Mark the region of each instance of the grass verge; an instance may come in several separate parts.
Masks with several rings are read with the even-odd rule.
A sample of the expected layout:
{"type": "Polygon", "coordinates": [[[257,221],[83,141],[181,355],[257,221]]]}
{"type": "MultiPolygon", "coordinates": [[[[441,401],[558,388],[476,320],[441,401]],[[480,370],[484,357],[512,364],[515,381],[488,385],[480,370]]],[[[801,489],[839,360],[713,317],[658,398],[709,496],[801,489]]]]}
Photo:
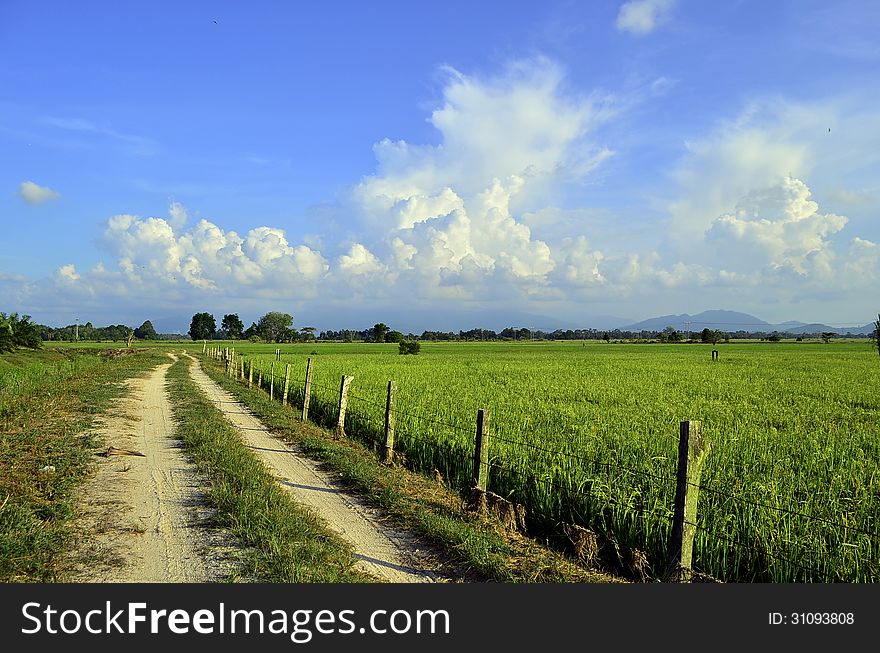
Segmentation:
{"type": "Polygon", "coordinates": [[[352,567],[355,561],[350,545],[333,533],[310,511],[296,504],[277,484],[265,467],[241,441],[237,432],[192,381],[187,369],[188,361],[181,358],[168,371],[168,387],[173,407],[177,436],[182,440],[198,469],[211,482],[206,496],[217,512],[215,520],[219,526],[226,527],[248,547],[244,558],[245,574],[263,582],[334,583],[371,581],[376,580],[352,567]]]}
{"type": "Polygon", "coordinates": [[[0,582],[50,582],[62,580],[64,572],[64,555],[71,545],[75,534],[72,519],[76,514],[75,491],[87,473],[94,451],[102,446],[90,429],[96,416],[106,409],[112,400],[126,393],[125,380],[142,373],[167,359],[158,351],[93,349],[61,352],[49,349],[30,352],[19,351],[0,356],[0,582]]]}
{"type": "Polygon", "coordinates": [[[416,532],[433,545],[452,567],[460,568],[459,581],[530,582],[614,582],[618,579],[599,571],[588,569],[533,540],[504,530],[500,523],[478,517],[467,511],[461,497],[438,482],[399,466],[382,465],[373,451],[352,440],[336,440],[331,433],[311,424],[301,422],[296,409],[270,400],[265,392],[226,377],[220,364],[203,358],[202,367],[210,377],[244,404],[275,434],[301,447],[307,454],[338,474],[341,481],[374,506],[384,511],[396,524],[416,532]]]}

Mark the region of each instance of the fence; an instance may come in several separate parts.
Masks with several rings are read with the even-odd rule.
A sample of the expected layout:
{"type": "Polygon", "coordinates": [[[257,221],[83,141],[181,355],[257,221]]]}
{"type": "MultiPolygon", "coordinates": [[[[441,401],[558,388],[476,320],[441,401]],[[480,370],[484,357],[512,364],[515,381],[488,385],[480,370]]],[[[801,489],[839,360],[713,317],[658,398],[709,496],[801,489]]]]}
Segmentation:
{"type": "MultiPolygon", "coordinates": [[[[301,417],[334,429],[336,437],[352,436],[368,441],[386,463],[418,458],[420,471],[440,473],[454,487],[468,495],[473,510],[497,513],[509,526],[523,528],[527,522],[566,545],[583,558],[617,557],[619,565],[634,575],[672,580],[713,580],[706,570],[695,569],[695,548],[723,542],[728,570],[712,574],[726,580],[764,580],[762,568],[782,563],[796,572],[795,580],[829,582],[847,579],[801,552],[791,556],[751,537],[747,538],[701,524],[697,511],[700,493],[756,509],[781,513],[867,539],[869,580],[877,578],[876,554],[879,536],[870,530],[855,528],[843,522],[760,501],[703,483],[700,475],[710,447],[701,434],[700,422],[686,421],[680,424],[674,475],[639,470],[620,461],[585,456],[491,433],[488,410],[477,411],[475,429],[465,429],[441,420],[402,411],[395,406],[397,385],[389,380],[384,403],[358,396],[351,391],[353,377],[345,375],[336,387],[315,382],[313,360],[309,357],[304,377],[297,376],[292,389],[290,364],[285,366],[283,376],[274,370],[277,355],[264,374],[264,364],[257,363],[257,384],[274,399],[276,381],[283,382],[282,403],[301,407],[301,417]],[[556,478],[540,478],[528,468],[511,464],[492,452],[496,442],[532,452],[535,457],[563,460],[568,464],[643,478],[645,483],[672,488],[666,502],[647,505],[629,499],[622,501],[607,494],[594,500],[592,487],[573,488],[556,478]],[[564,505],[574,492],[587,493],[600,519],[549,520],[529,499],[529,490],[520,492],[516,501],[510,487],[526,488],[541,485],[564,505]],[[416,421],[465,435],[471,442],[470,450],[445,441],[426,442],[407,437],[403,420],[416,421]],[[334,404],[318,400],[315,389],[336,397],[334,404]],[[371,421],[366,409],[381,410],[382,419],[371,421]],[[611,529],[608,524],[625,524],[625,529],[611,529]],[[398,451],[402,436],[405,445],[398,451]]],[[[253,386],[255,362],[235,355],[233,350],[205,349],[205,354],[225,364],[227,375],[253,386]]]]}

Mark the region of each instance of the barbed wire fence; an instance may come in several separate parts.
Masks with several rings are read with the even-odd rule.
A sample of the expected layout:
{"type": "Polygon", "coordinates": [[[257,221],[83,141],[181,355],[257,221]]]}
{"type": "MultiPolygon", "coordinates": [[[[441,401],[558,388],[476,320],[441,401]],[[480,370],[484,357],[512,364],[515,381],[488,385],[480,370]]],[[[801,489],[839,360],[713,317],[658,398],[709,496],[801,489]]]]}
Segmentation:
{"type": "MultiPolygon", "coordinates": [[[[790,578],[790,582],[849,582],[857,580],[816,566],[809,546],[790,541],[785,552],[749,542],[745,533],[730,533],[711,528],[696,518],[696,499],[690,514],[676,514],[676,507],[687,502],[687,493],[704,493],[737,505],[768,511],[841,532],[862,536],[865,546],[843,542],[844,546],[867,548],[870,555],[862,567],[869,580],[876,580],[879,568],[875,556],[880,547],[880,533],[826,517],[781,505],[774,505],[704,483],[687,474],[688,447],[680,439],[677,475],[635,467],[620,460],[610,460],[493,433],[487,440],[507,447],[485,455],[485,474],[493,470],[493,488],[512,498],[527,501],[537,485],[561,497],[550,516],[531,515],[544,526],[596,528],[613,541],[617,557],[622,559],[615,534],[607,525],[608,511],[618,511],[630,525],[630,539],[646,547],[653,540],[661,549],[670,537],[679,538],[665,547],[673,553],[653,565],[655,573],[667,580],[719,581],[764,580],[772,576],[770,565],[779,562],[789,567],[777,576],[790,578]],[[633,501],[622,501],[601,483],[600,469],[643,480],[643,487],[661,487],[676,496],[674,502],[666,501],[662,510],[633,501]],[[581,472],[590,472],[576,480],[540,476],[534,468],[526,470],[502,458],[512,450],[531,452],[552,460],[578,464],[581,472]],[[734,555],[722,554],[726,562],[713,568],[720,579],[697,567],[705,555],[707,541],[723,542],[734,555]],[[684,531],[692,558],[673,560],[682,546],[681,537],[673,532],[684,531]],[[565,497],[580,495],[579,508],[565,504],[565,497]],[[794,558],[788,553],[793,548],[801,555],[794,558]],[[575,523],[562,522],[563,516],[575,523]]],[[[351,391],[344,375],[341,385],[334,386],[311,379],[311,368],[291,378],[289,363],[283,375],[261,360],[254,378],[254,359],[236,366],[234,353],[217,348],[202,352],[225,367],[227,376],[254,385],[281,399],[277,387],[285,386],[283,402],[302,407],[305,397],[304,388],[309,387],[308,419],[324,426],[337,425],[343,434],[360,439],[387,457],[413,462],[408,450],[446,449],[442,455],[425,455],[418,471],[439,473],[457,490],[470,492],[481,483],[485,493],[487,479],[479,480],[479,444],[474,452],[461,445],[475,437],[474,429],[440,419],[436,415],[426,416],[351,391]],[[451,439],[438,436],[427,442],[424,434],[438,431],[457,436],[451,439]],[[396,433],[395,449],[388,452],[389,418],[391,431],[396,433]]],[[[699,422],[682,422],[681,429],[696,427],[699,433],[699,422]]],[[[644,498],[646,493],[636,492],[632,496],[644,498]]]]}

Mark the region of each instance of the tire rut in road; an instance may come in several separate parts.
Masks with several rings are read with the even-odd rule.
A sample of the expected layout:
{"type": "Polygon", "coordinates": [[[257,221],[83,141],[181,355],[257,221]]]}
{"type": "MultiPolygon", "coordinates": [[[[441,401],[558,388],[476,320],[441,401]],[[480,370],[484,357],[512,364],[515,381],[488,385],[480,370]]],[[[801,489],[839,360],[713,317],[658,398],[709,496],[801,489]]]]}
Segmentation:
{"type": "Polygon", "coordinates": [[[357,498],[344,492],[312,461],[271,434],[257,417],[207,376],[197,359],[191,357],[190,372],[195,382],[212,402],[219,405],[227,420],[236,427],[246,445],[252,449],[277,478],[280,485],[291,494],[298,503],[309,506],[336,532],[353,545],[360,569],[384,581],[402,583],[443,581],[438,573],[426,567],[420,559],[420,545],[414,536],[383,524],[380,515],[357,498]]]}
{"type": "Polygon", "coordinates": [[[210,515],[195,468],[187,459],[181,444],[174,436],[171,405],[165,385],[169,363],[153,369],[147,378],[130,379],[130,395],[118,401],[99,421],[98,434],[111,447],[139,452],[145,455],[115,455],[99,458],[95,474],[84,486],[80,501],[80,529],[86,533],[73,555],[71,580],[75,582],[209,582],[222,580],[236,569],[236,548],[228,544],[229,536],[220,530],[203,527],[204,520],[210,515]]]}

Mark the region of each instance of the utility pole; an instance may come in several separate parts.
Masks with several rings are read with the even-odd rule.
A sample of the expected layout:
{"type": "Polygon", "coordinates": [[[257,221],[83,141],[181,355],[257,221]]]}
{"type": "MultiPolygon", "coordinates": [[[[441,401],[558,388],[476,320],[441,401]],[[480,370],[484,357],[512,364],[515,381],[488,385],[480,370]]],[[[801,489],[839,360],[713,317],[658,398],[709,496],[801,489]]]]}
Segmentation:
{"type": "Polygon", "coordinates": [[[78,317],[75,318],[76,323],[75,334],[75,341],[78,342],[78,317]]]}

